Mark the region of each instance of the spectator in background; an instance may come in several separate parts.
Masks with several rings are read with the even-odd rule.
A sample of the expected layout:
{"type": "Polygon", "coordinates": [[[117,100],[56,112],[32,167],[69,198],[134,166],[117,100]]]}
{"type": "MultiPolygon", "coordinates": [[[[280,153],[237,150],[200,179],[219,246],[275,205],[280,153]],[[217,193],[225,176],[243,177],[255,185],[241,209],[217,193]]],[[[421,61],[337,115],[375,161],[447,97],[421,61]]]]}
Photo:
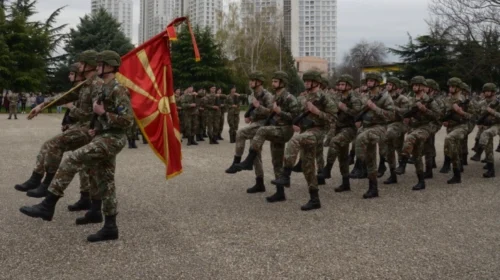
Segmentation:
{"type": "Polygon", "coordinates": [[[42,94],[40,93],[38,93],[38,96],[36,98],[36,105],[42,104],[45,100],[42,94]]]}
{"type": "MultiPolygon", "coordinates": [[[[52,96],[47,94],[45,98],[45,102],[51,102],[53,100],[52,96]]],[[[52,107],[54,106],[50,106],[49,108],[48,106],[48,113],[52,113],[52,107]]]]}
{"type": "Polygon", "coordinates": [[[21,113],[25,114],[24,113],[26,112],[26,106],[28,97],[28,93],[22,93],[20,94],[21,108],[21,113]]]}
{"type": "Polygon", "coordinates": [[[33,92],[29,98],[30,104],[30,108],[33,109],[37,104],[37,98],[35,93],[34,94],[33,92]]]}

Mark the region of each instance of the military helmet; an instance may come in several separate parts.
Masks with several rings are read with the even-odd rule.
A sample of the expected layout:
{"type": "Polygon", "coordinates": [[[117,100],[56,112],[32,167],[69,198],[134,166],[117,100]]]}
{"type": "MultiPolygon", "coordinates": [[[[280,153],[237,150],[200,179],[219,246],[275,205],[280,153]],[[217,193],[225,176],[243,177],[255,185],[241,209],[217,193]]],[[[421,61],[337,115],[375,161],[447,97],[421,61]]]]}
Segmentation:
{"type": "Polygon", "coordinates": [[[344,82],[348,84],[352,87],[354,87],[354,80],[352,76],[348,74],[344,74],[340,76],[337,80],[337,84],[341,82],[344,82]]]}
{"type": "Polygon", "coordinates": [[[483,92],[487,91],[496,92],[497,90],[497,86],[493,83],[486,83],[485,85],[484,83],[482,90],[483,92]]]}
{"type": "Polygon", "coordinates": [[[400,87],[403,89],[408,90],[409,85],[407,81],[404,80],[400,80],[400,87]]]}
{"type": "Polygon", "coordinates": [[[322,77],[322,81],[321,83],[325,88],[329,88],[330,87],[330,83],[328,79],[324,77],[322,77]]]}
{"type": "Polygon", "coordinates": [[[373,72],[367,72],[365,76],[366,80],[371,79],[377,81],[378,83],[382,83],[383,82],[383,78],[380,72],[375,71],[373,72]]]}
{"type": "Polygon", "coordinates": [[[460,78],[455,77],[448,79],[447,85],[450,86],[460,87],[460,86],[462,82],[460,78]]]}
{"type": "Polygon", "coordinates": [[[435,90],[439,91],[439,86],[435,80],[431,79],[426,79],[427,86],[432,89],[435,90]]]}
{"type": "Polygon", "coordinates": [[[397,88],[401,88],[401,81],[396,77],[390,77],[387,79],[387,83],[391,83],[397,88]]]}
{"type": "Polygon", "coordinates": [[[69,72],[78,73],[79,71],[79,65],[78,63],[75,63],[71,64],[69,68],[69,72]]]}
{"type": "Polygon", "coordinates": [[[259,71],[254,71],[256,72],[252,72],[249,76],[249,79],[252,80],[257,80],[262,82],[263,84],[265,81],[265,77],[263,73],[259,71]]]}
{"type": "Polygon", "coordinates": [[[470,93],[470,88],[466,83],[462,82],[460,85],[460,88],[464,91],[468,93],[470,93]]]}
{"type": "Polygon", "coordinates": [[[426,79],[422,76],[416,76],[412,78],[410,82],[411,86],[415,85],[416,84],[420,84],[426,86],[427,86],[427,84],[426,79]]]}
{"type": "Polygon", "coordinates": [[[96,51],[92,50],[88,50],[83,52],[78,56],[78,62],[82,62],[90,66],[97,66],[97,59],[96,61],[97,55],[98,54],[96,51]]]}
{"type": "Polygon", "coordinates": [[[100,52],[97,56],[97,62],[103,62],[109,65],[109,66],[118,67],[121,65],[121,58],[119,54],[114,51],[108,50],[107,50],[100,52]]]}
{"type": "Polygon", "coordinates": [[[303,75],[303,81],[309,80],[319,82],[317,83],[322,83],[322,78],[321,74],[317,71],[313,70],[308,70],[310,71],[306,71],[303,75]]]}
{"type": "Polygon", "coordinates": [[[366,79],[361,79],[360,82],[361,86],[364,85],[366,85],[366,79]]]}
{"type": "Polygon", "coordinates": [[[273,73],[273,75],[272,79],[277,79],[281,81],[285,86],[288,84],[288,74],[286,72],[282,71],[277,71],[273,73]]]}

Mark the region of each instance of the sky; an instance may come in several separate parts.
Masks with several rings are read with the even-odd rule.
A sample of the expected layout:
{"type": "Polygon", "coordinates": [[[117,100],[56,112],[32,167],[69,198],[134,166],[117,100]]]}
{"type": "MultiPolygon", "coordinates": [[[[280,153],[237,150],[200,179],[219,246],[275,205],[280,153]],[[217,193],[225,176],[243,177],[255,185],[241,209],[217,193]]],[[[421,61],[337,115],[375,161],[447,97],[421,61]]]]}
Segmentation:
{"type": "MultiPolygon", "coordinates": [[[[427,33],[428,29],[425,19],[429,19],[428,0],[338,0],[337,9],[338,20],[337,25],[338,50],[337,63],[340,63],[342,58],[354,45],[362,40],[383,42],[388,48],[406,44],[408,40],[407,32],[414,37],[427,33]]],[[[58,7],[67,6],[57,20],[59,24],[67,24],[71,27],[75,27],[79,22],[79,18],[90,12],[90,6],[91,0],[38,0],[37,8],[38,13],[34,18],[38,20],[44,20],[58,7]]],[[[137,44],[139,17],[139,6],[140,0],[133,0],[134,4],[133,43],[137,44]]],[[[390,55],[388,61],[398,61],[397,57],[390,55]]]]}

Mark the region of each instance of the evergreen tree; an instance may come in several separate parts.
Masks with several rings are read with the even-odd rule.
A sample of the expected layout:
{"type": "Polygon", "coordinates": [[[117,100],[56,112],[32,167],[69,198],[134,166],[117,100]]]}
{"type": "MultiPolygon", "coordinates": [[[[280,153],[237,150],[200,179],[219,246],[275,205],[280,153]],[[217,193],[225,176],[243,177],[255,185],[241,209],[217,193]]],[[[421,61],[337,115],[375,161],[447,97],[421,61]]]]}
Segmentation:
{"type": "MultiPolygon", "coordinates": [[[[291,51],[286,44],[281,44],[282,70],[288,74],[289,80],[288,88],[289,92],[296,96],[305,90],[304,84],[298,73],[297,69],[295,65],[295,61],[291,52],[291,51]]],[[[282,37],[282,42],[286,42],[284,37],[282,37]]]]}
{"type": "Polygon", "coordinates": [[[4,88],[8,88],[8,83],[10,80],[10,68],[13,63],[11,59],[9,48],[5,40],[5,37],[7,33],[6,27],[4,6],[2,4],[0,7],[0,94],[2,93],[4,88]]]}

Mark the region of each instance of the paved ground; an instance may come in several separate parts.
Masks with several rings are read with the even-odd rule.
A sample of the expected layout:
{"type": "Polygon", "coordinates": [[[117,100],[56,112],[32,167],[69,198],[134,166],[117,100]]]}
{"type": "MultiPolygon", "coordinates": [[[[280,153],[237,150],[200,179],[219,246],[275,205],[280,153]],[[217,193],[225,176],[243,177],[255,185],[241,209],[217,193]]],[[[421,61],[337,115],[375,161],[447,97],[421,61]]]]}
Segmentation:
{"type": "MultiPolygon", "coordinates": [[[[39,202],[13,189],[14,184],[23,182],[31,173],[36,153],[43,141],[58,132],[60,120],[52,116],[41,116],[29,122],[24,117],[17,121],[0,120],[1,163],[0,202],[0,279],[454,279],[500,279],[500,187],[496,181],[481,178],[482,165],[477,163],[467,166],[462,185],[448,186],[445,182],[449,175],[439,174],[427,184],[427,190],[417,193],[409,190],[416,180],[412,165],[397,185],[380,187],[381,198],[367,201],[360,198],[367,187],[367,180],[353,181],[353,192],[338,194],[332,188],[339,184],[338,165],[334,167],[335,175],[321,191],[322,209],[306,213],[300,211],[299,207],[309,199],[302,174],[294,174],[292,188],[287,191],[288,202],[274,204],[266,203],[264,197],[272,192],[271,177],[265,177],[268,193],[249,196],[244,190],[253,184],[253,174],[249,172],[230,175],[223,173],[232,160],[233,146],[226,141],[217,146],[204,143],[194,148],[183,146],[184,173],[168,181],[164,181],[164,168],[148,147],[141,144],[138,150],[125,149],[118,157],[117,182],[120,213],[118,217],[120,241],[88,245],[85,237],[99,229],[99,225],[76,227],[73,220],[81,215],[68,212],[66,206],[78,199],[78,180],[74,180],[65,197],[59,201],[54,221],[47,222],[22,215],[18,208],[39,202]]],[[[270,157],[264,155],[266,174],[271,174],[270,157]]],[[[442,129],[437,140],[440,156],[444,133],[442,129]]],[[[438,165],[443,162],[439,156],[438,165]]]]}

